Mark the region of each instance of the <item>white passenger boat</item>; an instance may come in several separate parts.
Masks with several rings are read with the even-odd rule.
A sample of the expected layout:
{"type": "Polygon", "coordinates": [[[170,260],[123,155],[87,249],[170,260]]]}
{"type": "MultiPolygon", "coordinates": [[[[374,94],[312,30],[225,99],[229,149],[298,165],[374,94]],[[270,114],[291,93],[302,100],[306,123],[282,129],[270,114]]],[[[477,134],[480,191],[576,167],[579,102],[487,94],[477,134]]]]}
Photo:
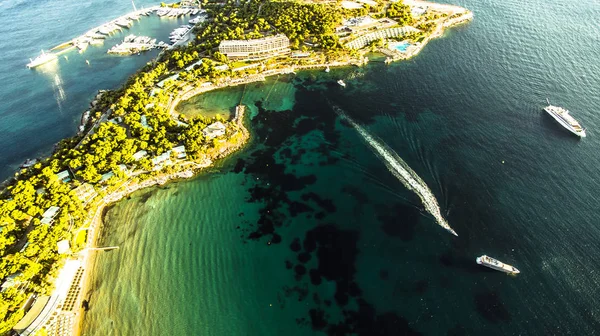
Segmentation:
{"type": "Polygon", "coordinates": [[[478,264],[503,272],[511,274],[517,274],[521,272],[518,269],[511,265],[506,264],[499,261],[486,255],[483,255],[475,259],[477,263],[478,264]]]}
{"type": "Polygon", "coordinates": [[[547,98],[548,105],[543,109],[551,116],[562,126],[574,134],[580,137],[586,137],[586,133],[577,120],[576,120],[570,115],[569,111],[561,107],[551,105],[547,98]]]}
{"type": "Polygon", "coordinates": [[[42,50],[40,55],[34,59],[30,59],[30,63],[27,64],[27,67],[30,68],[30,69],[49,62],[57,59],[56,55],[52,53],[46,53],[42,50]]]}

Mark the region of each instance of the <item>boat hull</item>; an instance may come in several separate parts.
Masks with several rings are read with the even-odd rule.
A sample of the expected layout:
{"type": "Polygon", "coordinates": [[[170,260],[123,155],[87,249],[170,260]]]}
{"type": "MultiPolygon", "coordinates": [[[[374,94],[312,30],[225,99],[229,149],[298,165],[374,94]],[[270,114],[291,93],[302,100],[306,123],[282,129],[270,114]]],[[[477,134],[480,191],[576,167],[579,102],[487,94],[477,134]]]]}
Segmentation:
{"type": "Polygon", "coordinates": [[[485,255],[484,255],[477,258],[476,259],[477,264],[499,271],[509,274],[519,274],[520,272],[518,269],[513,266],[503,263],[495,259],[489,257],[485,255]]]}
{"type": "Polygon", "coordinates": [[[579,131],[576,130],[554,113],[546,108],[543,110],[562,126],[569,131],[574,134],[580,137],[586,137],[586,135],[585,130],[579,131]]]}

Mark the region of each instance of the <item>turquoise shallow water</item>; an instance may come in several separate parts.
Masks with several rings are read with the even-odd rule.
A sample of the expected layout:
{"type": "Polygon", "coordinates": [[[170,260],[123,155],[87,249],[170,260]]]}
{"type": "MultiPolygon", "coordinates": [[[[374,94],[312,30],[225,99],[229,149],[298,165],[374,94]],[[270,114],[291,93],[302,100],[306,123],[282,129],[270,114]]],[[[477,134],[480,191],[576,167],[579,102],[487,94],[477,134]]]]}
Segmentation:
{"type": "MultiPolygon", "coordinates": [[[[376,62],[365,68],[334,69],[331,73],[311,72],[247,86],[243,101],[253,109],[253,144],[199,178],[141,192],[113,207],[107,214],[107,227],[100,244],[120,245],[120,250],[99,254],[83,332],[87,335],[155,335],[172,334],[243,335],[402,335],[593,335],[600,330],[596,270],[599,260],[598,200],[600,155],[598,151],[600,64],[597,54],[600,31],[594,20],[600,12],[599,2],[519,1],[489,2],[466,0],[454,2],[474,11],[475,21],[448,31],[443,38],[433,41],[415,59],[387,66],[376,62]],[[423,210],[419,199],[399,182],[353,130],[335,115],[331,106],[338,106],[400,155],[431,188],[449,222],[459,235],[456,239],[444,231],[423,210]],[[542,111],[547,96],[555,104],[567,107],[588,130],[588,138],[579,140],[567,133],[542,111]],[[475,265],[474,258],[485,253],[517,266],[523,273],[513,278],[475,265]],[[334,82],[341,77],[349,85],[343,90],[334,82]]],[[[227,113],[242,98],[243,86],[210,93],[191,102],[185,113],[227,113]]],[[[14,126],[25,127],[28,113],[11,114],[14,126]]],[[[30,145],[35,151],[50,147],[49,138],[30,145]]],[[[41,90],[54,102],[54,93],[49,86],[41,90]]],[[[94,92],[81,88],[87,100],[94,92]]],[[[52,122],[51,117],[34,120],[52,122]]]]}

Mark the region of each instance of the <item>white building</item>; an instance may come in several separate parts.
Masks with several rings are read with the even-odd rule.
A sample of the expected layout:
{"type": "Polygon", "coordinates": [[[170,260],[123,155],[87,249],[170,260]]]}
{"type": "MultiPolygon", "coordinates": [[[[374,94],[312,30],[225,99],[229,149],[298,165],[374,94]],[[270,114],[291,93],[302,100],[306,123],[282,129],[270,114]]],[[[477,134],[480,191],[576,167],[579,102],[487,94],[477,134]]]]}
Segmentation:
{"type": "Polygon", "coordinates": [[[171,156],[171,150],[169,150],[151,159],[151,162],[154,167],[153,170],[158,170],[162,169],[164,165],[170,165],[174,163],[170,160],[171,156]]]}
{"type": "Polygon", "coordinates": [[[219,48],[219,52],[231,59],[260,60],[278,56],[285,55],[290,53],[289,40],[286,35],[281,34],[258,39],[244,40],[225,40],[220,43],[219,48]]]}
{"type": "Polygon", "coordinates": [[[147,117],[145,115],[141,115],[140,118],[140,122],[143,128],[150,130],[154,130],[153,129],[152,127],[148,125],[147,121],[147,117]]]}
{"type": "Polygon", "coordinates": [[[346,44],[346,47],[353,49],[359,49],[365,47],[369,43],[376,40],[381,39],[393,38],[398,36],[402,36],[416,32],[420,32],[420,30],[411,26],[406,26],[404,27],[390,28],[377,31],[363,35],[352,41],[346,44]]]}
{"type": "Polygon", "coordinates": [[[175,147],[172,150],[172,151],[175,155],[177,159],[185,159],[187,156],[184,144],[179,146],[175,147]]]}
{"type": "Polygon", "coordinates": [[[62,182],[69,182],[70,180],[70,175],[67,169],[56,174],[56,177],[62,182]]]}
{"type": "Polygon", "coordinates": [[[19,285],[21,282],[19,278],[22,274],[22,272],[18,272],[6,277],[5,281],[4,281],[0,286],[2,292],[11,287],[19,285]]]}
{"type": "Polygon", "coordinates": [[[141,150],[133,154],[132,158],[136,161],[138,161],[143,158],[147,156],[147,151],[143,150],[141,150]]]}
{"type": "Polygon", "coordinates": [[[202,130],[203,134],[208,138],[213,138],[224,135],[225,133],[226,127],[223,123],[219,122],[215,122],[202,130]]]}
{"type": "Polygon", "coordinates": [[[102,175],[101,180],[100,179],[99,183],[103,183],[107,181],[116,175],[114,174],[113,170],[102,175]]]}
{"type": "Polygon", "coordinates": [[[42,216],[41,223],[49,225],[52,223],[60,208],[56,206],[51,206],[44,212],[42,216]]]}
{"type": "Polygon", "coordinates": [[[65,240],[62,240],[57,243],[57,249],[59,254],[65,254],[70,252],[70,245],[69,240],[65,240]]]}
{"type": "Polygon", "coordinates": [[[75,195],[85,204],[95,197],[97,194],[95,190],[92,185],[87,183],[82,184],[76,188],[74,190],[75,195]]]}
{"type": "Polygon", "coordinates": [[[411,7],[411,15],[414,17],[419,17],[426,13],[427,10],[427,6],[415,6],[411,7]]]}

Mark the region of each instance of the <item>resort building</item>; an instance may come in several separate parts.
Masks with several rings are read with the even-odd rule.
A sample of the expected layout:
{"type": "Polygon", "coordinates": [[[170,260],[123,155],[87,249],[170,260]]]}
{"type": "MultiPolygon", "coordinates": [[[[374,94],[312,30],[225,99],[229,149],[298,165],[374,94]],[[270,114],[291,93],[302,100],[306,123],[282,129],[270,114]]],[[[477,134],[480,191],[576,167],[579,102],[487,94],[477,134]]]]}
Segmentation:
{"type": "Polygon", "coordinates": [[[182,145],[172,148],[172,151],[177,159],[185,159],[187,156],[186,152],[185,147],[184,145],[182,145]]]}
{"type": "Polygon", "coordinates": [[[411,26],[404,26],[406,27],[401,27],[385,29],[372,32],[361,36],[350,42],[346,44],[346,47],[353,49],[359,49],[364,47],[373,41],[381,39],[394,38],[400,36],[404,36],[411,33],[420,32],[420,30],[411,26]]]}
{"type": "Polygon", "coordinates": [[[362,3],[366,5],[368,5],[372,7],[374,7],[378,6],[378,3],[376,1],[370,0],[356,0],[357,2],[362,3]]]}
{"type": "Polygon", "coordinates": [[[225,40],[221,42],[218,48],[221,53],[231,59],[240,60],[261,60],[273,57],[289,54],[291,51],[289,45],[289,40],[284,34],[280,34],[259,39],[243,40],[225,40]]]}
{"type": "Polygon", "coordinates": [[[100,180],[99,183],[103,183],[107,181],[113,177],[115,176],[113,170],[102,175],[100,180]]]}
{"type": "Polygon", "coordinates": [[[291,58],[305,58],[310,57],[311,54],[308,52],[294,52],[291,54],[291,58]]]}
{"type": "Polygon", "coordinates": [[[412,7],[411,8],[411,15],[416,18],[417,17],[419,17],[426,13],[427,9],[427,6],[414,6],[412,7]]]}
{"type": "Polygon", "coordinates": [[[97,195],[97,193],[91,184],[87,183],[84,183],[74,189],[74,192],[77,198],[79,198],[84,205],[86,204],[97,195]]]}
{"type": "Polygon", "coordinates": [[[56,176],[60,181],[65,183],[70,181],[70,175],[67,169],[56,174],[56,176]]]}
{"type": "Polygon", "coordinates": [[[174,163],[170,160],[171,156],[171,150],[168,151],[163,153],[153,158],[152,158],[151,162],[154,167],[153,170],[158,170],[162,169],[164,165],[170,165],[174,163]]]}
{"type": "Polygon", "coordinates": [[[49,225],[52,224],[52,223],[60,208],[56,206],[51,206],[44,212],[42,216],[41,223],[49,225]]]}
{"type": "Polygon", "coordinates": [[[345,1],[341,1],[341,4],[342,8],[349,9],[359,9],[363,8],[363,5],[357,2],[344,0],[345,1]]]}
{"type": "Polygon", "coordinates": [[[215,122],[202,130],[203,134],[208,138],[213,138],[224,135],[225,133],[226,127],[223,123],[219,122],[215,122]]]}
{"type": "Polygon", "coordinates": [[[65,240],[62,240],[57,243],[57,250],[59,254],[66,254],[70,252],[70,245],[69,240],[65,240]]]}
{"type": "Polygon", "coordinates": [[[175,79],[176,81],[179,77],[179,73],[177,73],[173,75],[168,77],[161,81],[156,84],[157,87],[162,88],[169,82],[168,84],[170,84],[167,86],[170,86],[175,83],[175,79]]]}
{"type": "Polygon", "coordinates": [[[356,17],[347,19],[342,22],[342,26],[336,28],[336,33],[350,32],[355,33],[366,32],[367,30],[378,29],[382,29],[389,28],[398,24],[397,22],[389,18],[375,19],[367,15],[368,16],[356,17]]]}
{"type": "Polygon", "coordinates": [[[148,125],[147,121],[147,117],[145,115],[141,115],[140,118],[140,122],[143,128],[150,130],[154,130],[153,129],[152,127],[148,125]]]}
{"type": "Polygon", "coordinates": [[[22,282],[18,279],[22,274],[22,272],[18,272],[6,277],[6,278],[4,282],[0,285],[1,291],[3,292],[9,288],[19,285],[22,282]]]}
{"type": "Polygon", "coordinates": [[[132,158],[136,161],[138,161],[143,158],[147,156],[148,155],[147,151],[143,150],[141,150],[133,154],[132,158]]]}

